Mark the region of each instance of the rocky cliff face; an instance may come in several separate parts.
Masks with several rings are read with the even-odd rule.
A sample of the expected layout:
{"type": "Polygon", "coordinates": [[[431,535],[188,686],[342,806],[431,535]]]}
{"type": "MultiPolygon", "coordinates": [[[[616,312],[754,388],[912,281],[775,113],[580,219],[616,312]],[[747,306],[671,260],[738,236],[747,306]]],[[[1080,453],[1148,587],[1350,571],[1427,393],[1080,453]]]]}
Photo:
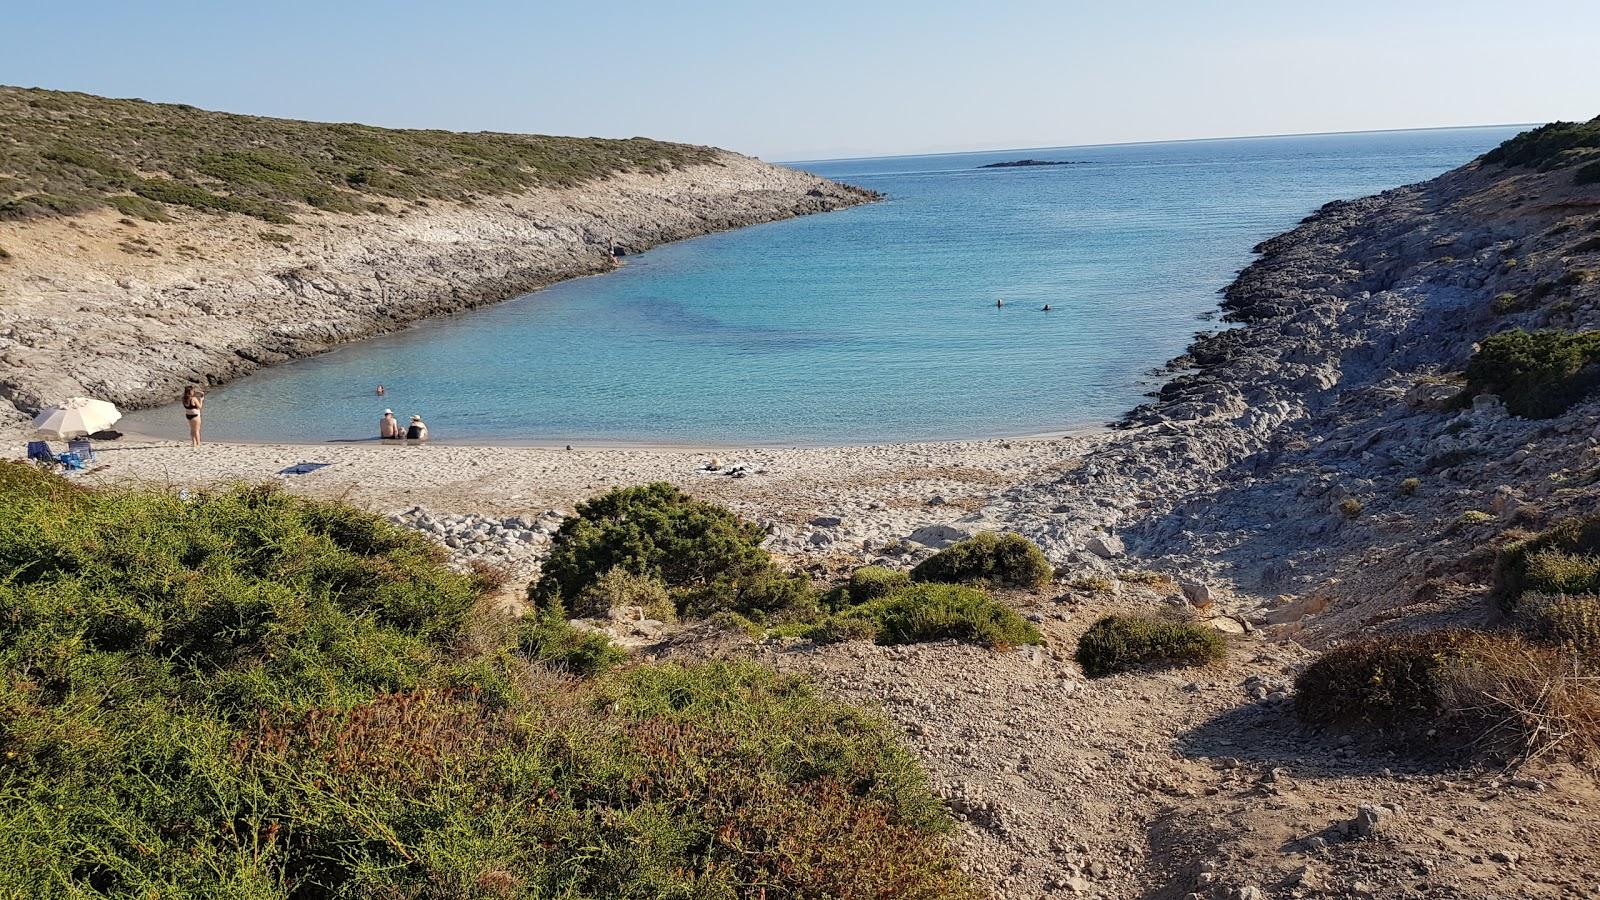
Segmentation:
{"type": "Polygon", "coordinates": [[[436,201],[393,216],[303,215],[297,225],[271,225],[238,216],[189,215],[172,223],[137,222],[106,212],[66,219],[0,223],[0,337],[0,408],[0,425],[66,395],[87,394],[133,408],[172,401],[186,384],[218,384],[267,365],[320,352],[341,343],[401,328],[415,321],[493,303],[567,278],[604,271],[614,265],[613,248],[630,254],[669,241],[868,202],[875,194],[735,154],[720,151],[713,161],[662,174],[622,174],[573,188],[483,199],[472,205],[436,201]]]}

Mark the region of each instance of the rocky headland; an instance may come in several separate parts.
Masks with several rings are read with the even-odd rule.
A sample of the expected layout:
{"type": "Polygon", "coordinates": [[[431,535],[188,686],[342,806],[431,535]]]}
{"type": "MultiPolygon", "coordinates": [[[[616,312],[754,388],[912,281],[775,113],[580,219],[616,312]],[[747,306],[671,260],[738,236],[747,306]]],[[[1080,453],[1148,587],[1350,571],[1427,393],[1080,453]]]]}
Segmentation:
{"type": "Polygon", "coordinates": [[[220,384],[260,368],[441,316],[501,301],[561,280],[607,271],[622,257],[669,241],[870,202],[876,194],[723,150],[648,142],[409,132],[262,119],[55,92],[0,88],[0,119],[13,124],[17,143],[0,162],[20,184],[0,180],[0,249],[0,401],[0,425],[50,402],[82,393],[135,409],[170,402],[186,384],[220,384]],[[185,148],[181,130],[213,129],[219,146],[232,133],[284,143],[280,150],[185,148]],[[420,181],[414,170],[373,169],[404,153],[416,154],[415,162],[466,168],[464,176],[420,181]],[[113,136],[133,119],[145,136],[118,145],[113,136]],[[350,158],[331,163],[316,144],[324,141],[350,158]],[[151,177],[145,170],[158,164],[175,171],[173,177],[151,177]]]}

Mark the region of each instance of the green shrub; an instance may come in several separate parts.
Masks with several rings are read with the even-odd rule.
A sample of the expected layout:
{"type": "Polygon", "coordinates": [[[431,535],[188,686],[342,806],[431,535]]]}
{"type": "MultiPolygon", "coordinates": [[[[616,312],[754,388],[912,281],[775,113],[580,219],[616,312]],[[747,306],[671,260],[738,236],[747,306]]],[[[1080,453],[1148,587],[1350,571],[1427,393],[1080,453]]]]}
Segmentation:
{"type": "Polygon", "coordinates": [[[557,532],[541,577],[530,589],[530,599],[542,605],[578,596],[604,573],[619,568],[633,574],[658,579],[669,590],[680,616],[703,617],[725,610],[748,616],[799,618],[814,613],[816,600],[805,580],[784,578],[760,545],[765,536],[761,528],[712,503],[693,499],[666,482],[618,489],[579,505],[557,532]]]}
{"type": "Polygon", "coordinates": [[[1491,305],[1493,310],[1496,314],[1505,315],[1519,311],[1523,305],[1520,296],[1513,292],[1502,292],[1494,297],[1491,305]]]}
{"type": "Polygon", "coordinates": [[[877,566],[863,566],[855,569],[849,579],[846,592],[849,602],[853,604],[860,604],[889,595],[910,585],[910,577],[906,572],[877,566]]]}
{"type": "Polygon", "coordinates": [[[1296,678],[1295,706],[1297,715],[1305,721],[1320,724],[1366,723],[1386,727],[1397,724],[1435,722],[1442,709],[1440,672],[1474,637],[1465,631],[1437,631],[1414,635],[1387,636],[1350,642],[1324,653],[1296,678]]]}
{"type": "Polygon", "coordinates": [[[605,618],[611,615],[612,610],[627,607],[640,607],[646,618],[667,622],[675,620],[675,609],[664,585],[652,576],[636,575],[619,566],[603,574],[579,594],[570,611],[579,617],[605,618]]]}
{"type": "Polygon", "coordinates": [[[1600,597],[1594,594],[1572,595],[1529,593],[1523,595],[1516,609],[1515,616],[1519,628],[1532,639],[1557,646],[1580,659],[1589,667],[1600,665],[1600,597]]]}
{"type": "Polygon", "coordinates": [[[152,222],[170,222],[171,218],[160,204],[140,196],[119,194],[105,198],[108,203],[124,215],[152,222]]]}
{"type": "Polygon", "coordinates": [[[1552,593],[1600,593],[1600,515],[1563,520],[1544,532],[1507,544],[1497,553],[1494,575],[1496,595],[1506,609],[1514,608],[1525,592],[1552,593]]]}
{"type": "Polygon", "coordinates": [[[1339,511],[1346,519],[1353,519],[1359,517],[1365,508],[1359,499],[1352,497],[1348,497],[1341,501],[1338,506],[1339,511]]]}
{"type": "Polygon", "coordinates": [[[940,640],[957,640],[999,649],[1044,642],[1037,629],[1008,606],[997,601],[982,591],[968,586],[947,584],[916,584],[890,595],[845,611],[830,619],[828,625],[842,632],[865,633],[866,626],[839,622],[839,619],[870,623],[878,643],[888,645],[916,643],[940,640]]]}
{"type": "Polygon", "coordinates": [[[284,244],[292,243],[294,238],[288,233],[272,231],[264,231],[259,233],[259,237],[264,241],[269,243],[284,244]]]}
{"type": "Polygon", "coordinates": [[[1466,510],[1458,517],[1457,522],[1464,526],[1475,526],[1487,524],[1496,520],[1496,517],[1491,513],[1480,510],[1466,510]]]}
{"type": "Polygon", "coordinates": [[[1075,658],[1087,676],[1097,678],[1153,664],[1167,666],[1197,666],[1221,660],[1226,656],[1226,642],[1219,633],[1204,624],[1138,616],[1111,615],[1099,619],[1079,638],[1075,658]]]}
{"type": "Polygon", "coordinates": [[[515,624],[473,618],[475,579],[449,572],[432,545],[371,515],[266,489],[242,488],[193,496],[85,490],[23,464],[0,465],[0,804],[0,896],[325,897],[918,897],[947,900],[980,896],[956,864],[943,805],[883,719],[821,698],[812,686],[745,662],[631,667],[580,680],[530,667],[522,657],[562,661],[570,672],[599,671],[618,658],[605,641],[576,633],[551,610],[515,624]]]}
{"type": "Polygon", "coordinates": [[[994,587],[1036,588],[1049,583],[1053,576],[1053,568],[1041,550],[1030,541],[1020,535],[983,532],[948,547],[914,567],[910,576],[914,582],[981,583],[994,587]]]}
{"type": "Polygon", "coordinates": [[[593,676],[610,670],[627,659],[627,651],[613,644],[606,635],[593,631],[583,631],[568,623],[554,609],[524,615],[516,630],[516,649],[530,659],[578,676],[593,676]]]}
{"type": "Polygon", "coordinates": [[[1559,415],[1593,391],[1600,381],[1600,331],[1574,333],[1554,329],[1530,332],[1518,329],[1494,335],[1484,340],[1466,368],[1468,394],[1491,393],[1499,395],[1511,413],[1528,418],[1546,418],[1559,415]]]}
{"type": "Polygon", "coordinates": [[[1408,477],[1401,482],[1399,486],[1399,493],[1403,496],[1414,496],[1421,486],[1421,482],[1419,478],[1415,477],[1408,477]]]}
{"type": "Polygon", "coordinates": [[[1575,180],[1577,184],[1584,185],[1600,183],[1600,159],[1580,166],[1575,173],[1575,180]]]}

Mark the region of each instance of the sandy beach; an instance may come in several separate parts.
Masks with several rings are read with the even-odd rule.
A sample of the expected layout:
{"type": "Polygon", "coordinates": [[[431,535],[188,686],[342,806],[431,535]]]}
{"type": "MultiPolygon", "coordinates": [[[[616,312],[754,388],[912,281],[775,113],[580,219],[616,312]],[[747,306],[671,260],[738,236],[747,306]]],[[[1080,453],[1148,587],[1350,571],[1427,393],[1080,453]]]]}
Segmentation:
{"type": "MultiPolygon", "coordinates": [[[[664,481],[727,504],[753,519],[799,526],[822,515],[847,517],[865,535],[941,522],[980,507],[1004,487],[1039,476],[1093,448],[1107,432],[1090,429],[1072,436],[813,448],[629,448],[573,449],[377,443],[278,444],[206,443],[196,450],[185,443],[132,436],[97,444],[100,468],[80,477],[88,484],[146,484],[192,489],[220,483],[279,480],[291,490],[311,496],[343,499],[375,512],[397,512],[417,505],[443,513],[518,515],[570,509],[573,504],[615,486],[664,481]],[[329,464],[305,475],[280,475],[281,470],[306,462],[329,464]],[[704,470],[713,458],[726,470],[742,466],[747,474],[739,477],[704,470]]],[[[21,459],[24,435],[17,435],[11,455],[21,459]]]]}

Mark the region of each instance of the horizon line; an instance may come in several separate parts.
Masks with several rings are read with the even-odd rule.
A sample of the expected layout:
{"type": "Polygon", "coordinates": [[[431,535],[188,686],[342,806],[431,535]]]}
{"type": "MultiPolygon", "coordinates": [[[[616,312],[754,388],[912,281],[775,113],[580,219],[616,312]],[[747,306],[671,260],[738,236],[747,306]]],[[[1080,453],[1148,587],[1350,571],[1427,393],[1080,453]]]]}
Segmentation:
{"type": "Polygon", "coordinates": [[[767,161],[777,164],[785,165],[802,163],[837,162],[878,159],[973,155],[1000,152],[1023,152],[1041,150],[1095,149],[1099,148],[1179,143],[1191,143],[1242,140],[1434,131],[1464,130],[1498,128],[1530,128],[1544,123],[1524,122],[1390,128],[1216,136],[1192,138],[1172,138],[1060,145],[1043,145],[1024,147],[998,147],[958,151],[806,158],[802,159],[772,159],[767,161]]]}

